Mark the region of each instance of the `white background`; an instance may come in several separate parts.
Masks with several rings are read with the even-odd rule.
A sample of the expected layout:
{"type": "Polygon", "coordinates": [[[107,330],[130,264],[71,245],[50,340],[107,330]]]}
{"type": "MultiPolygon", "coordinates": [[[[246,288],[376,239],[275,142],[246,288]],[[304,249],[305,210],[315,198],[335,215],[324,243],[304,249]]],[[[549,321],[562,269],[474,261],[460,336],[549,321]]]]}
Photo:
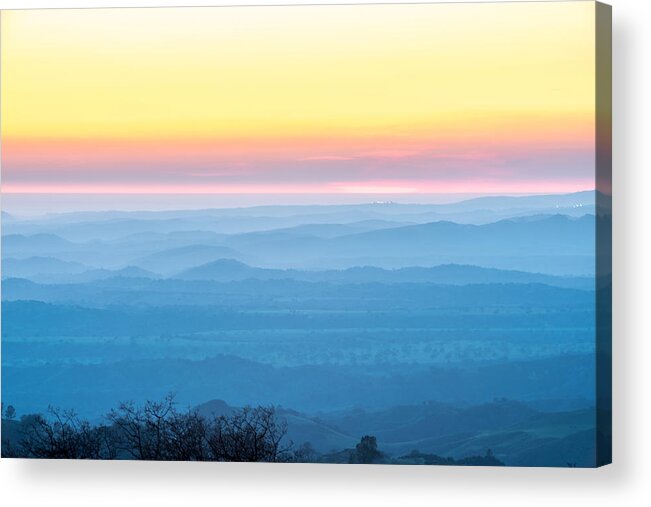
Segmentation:
{"type": "MultiPolygon", "coordinates": [[[[598,470],[570,469],[522,469],[340,465],[297,465],[113,462],[56,462],[1,459],[0,464],[0,502],[7,506],[143,505],[149,507],[198,504],[275,505],[402,505],[553,506],[651,505],[651,423],[649,403],[651,399],[651,335],[649,327],[651,300],[649,293],[651,256],[649,235],[651,166],[649,156],[651,142],[649,97],[651,93],[651,2],[647,0],[613,0],[614,86],[614,446],[614,464],[598,470]]],[[[302,3],[289,0],[228,0],[60,1],[0,0],[0,8],[270,4],[302,3]]]]}

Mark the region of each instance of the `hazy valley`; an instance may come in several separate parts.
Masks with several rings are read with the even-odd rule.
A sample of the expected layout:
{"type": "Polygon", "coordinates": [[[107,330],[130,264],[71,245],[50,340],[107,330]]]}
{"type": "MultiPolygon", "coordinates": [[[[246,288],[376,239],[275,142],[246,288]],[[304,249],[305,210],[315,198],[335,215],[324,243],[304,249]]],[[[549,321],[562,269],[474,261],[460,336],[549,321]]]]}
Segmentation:
{"type": "Polygon", "coordinates": [[[512,465],[576,464],[588,467],[594,454],[595,302],[595,212],[594,193],[522,197],[491,197],[438,205],[383,203],[323,206],[285,206],[149,212],[80,212],[30,217],[2,213],[2,396],[21,414],[42,412],[50,405],[73,409],[95,422],[120,401],[157,399],[173,391],[182,407],[213,407],[273,405],[288,424],[288,437],[297,443],[309,442],[324,461],[342,459],[335,453],[354,446],[364,434],[375,435],[382,451],[397,458],[414,450],[459,459],[492,451],[499,460],[512,465]]]}

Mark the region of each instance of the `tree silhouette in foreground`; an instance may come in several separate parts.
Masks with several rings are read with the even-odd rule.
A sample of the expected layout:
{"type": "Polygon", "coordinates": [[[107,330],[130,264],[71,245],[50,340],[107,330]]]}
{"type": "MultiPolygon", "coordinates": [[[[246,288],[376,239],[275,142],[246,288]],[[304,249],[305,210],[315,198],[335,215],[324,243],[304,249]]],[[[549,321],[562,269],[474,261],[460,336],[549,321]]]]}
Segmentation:
{"type": "Polygon", "coordinates": [[[364,464],[372,464],[377,462],[384,456],[378,449],[376,436],[365,435],[361,439],[359,443],[357,444],[355,450],[350,455],[349,463],[364,464]]]}
{"type": "Polygon", "coordinates": [[[93,426],[87,421],[79,419],[73,411],[63,411],[50,407],[48,411],[48,417],[39,414],[26,416],[21,421],[22,433],[20,441],[13,451],[18,457],[28,457],[52,459],[115,459],[116,455],[113,443],[113,429],[104,425],[93,426]]]}
{"type": "Polygon", "coordinates": [[[50,408],[47,415],[31,415],[20,418],[20,438],[17,445],[3,441],[3,456],[56,459],[120,459],[186,461],[244,461],[287,462],[296,460],[291,442],[285,445],[281,444],[286,434],[286,425],[277,421],[274,407],[243,408],[228,415],[206,418],[194,410],[183,412],[177,411],[172,394],[159,401],[149,401],[140,407],[132,402],[122,403],[105,416],[109,424],[93,426],[87,421],[79,419],[73,411],[62,411],[50,408]]]}
{"type": "Polygon", "coordinates": [[[80,418],[72,411],[65,411],[50,407],[45,415],[37,414],[22,416],[19,421],[5,417],[2,422],[2,456],[51,459],[116,459],[182,461],[284,462],[319,462],[323,463],[469,465],[497,466],[504,465],[488,450],[485,456],[473,456],[457,459],[414,451],[408,455],[392,458],[379,450],[376,436],[365,435],[355,447],[322,455],[307,442],[297,448],[286,438],[287,426],[285,420],[278,420],[274,407],[247,407],[234,410],[225,415],[207,417],[196,410],[178,411],[172,394],[159,401],[148,401],[141,405],[130,402],[122,403],[106,415],[104,424],[94,425],[80,418]]]}

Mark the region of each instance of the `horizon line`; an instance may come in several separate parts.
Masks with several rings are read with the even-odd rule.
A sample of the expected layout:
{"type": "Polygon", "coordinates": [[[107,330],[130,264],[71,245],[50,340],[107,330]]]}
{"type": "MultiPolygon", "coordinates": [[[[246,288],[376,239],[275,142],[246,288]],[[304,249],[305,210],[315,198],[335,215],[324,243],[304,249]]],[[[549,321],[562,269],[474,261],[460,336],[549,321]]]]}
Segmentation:
{"type": "MultiPolygon", "coordinates": [[[[121,207],[117,206],[100,209],[75,209],[43,210],[29,212],[13,210],[9,212],[4,204],[0,205],[1,213],[18,218],[30,218],[79,213],[142,213],[207,211],[211,210],[248,209],[274,207],[293,207],[297,208],[310,206],[315,207],[381,205],[409,205],[438,206],[453,205],[479,198],[558,196],[587,193],[599,193],[598,189],[594,188],[571,192],[525,193],[461,193],[417,194],[423,196],[445,196],[458,198],[439,202],[434,202],[403,200],[407,195],[397,195],[382,199],[367,200],[358,202],[318,202],[308,203],[302,202],[246,204],[241,204],[189,207],[180,203],[170,203],[171,207],[165,208],[157,207],[121,207]]],[[[113,196],[120,195],[130,197],[142,196],[151,197],[166,195],[177,197],[198,196],[209,197],[217,194],[123,194],[106,193],[92,195],[97,196],[113,196]]],[[[41,195],[52,198],[53,194],[22,193],[6,194],[2,192],[6,196],[27,198],[41,195]]],[[[54,194],[56,197],[67,196],[82,197],[86,194],[54,194]]],[[[362,196],[366,197],[370,194],[348,194],[347,197],[362,196]]],[[[319,196],[335,196],[340,197],[340,195],[323,193],[319,196]]],[[[240,194],[244,196],[251,196],[254,194],[240,194]]],[[[234,194],[228,194],[230,198],[234,194]]]]}

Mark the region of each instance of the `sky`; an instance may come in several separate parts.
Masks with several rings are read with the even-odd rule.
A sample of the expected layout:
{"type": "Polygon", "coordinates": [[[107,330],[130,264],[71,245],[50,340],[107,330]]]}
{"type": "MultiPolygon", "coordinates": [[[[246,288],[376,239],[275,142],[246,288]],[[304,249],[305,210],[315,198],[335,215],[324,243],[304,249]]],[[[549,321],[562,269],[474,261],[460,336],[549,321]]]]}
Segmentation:
{"type": "Polygon", "coordinates": [[[349,195],[406,196],[415,201],[422,194],[558,193],[594,189],[595,17],[594,2],[524,3],[60,10],[4,11],[1,15],[1,67],[2,189],[4,194],[211,194],[279,196],[329,195],[344,202],[349,195]]]}

